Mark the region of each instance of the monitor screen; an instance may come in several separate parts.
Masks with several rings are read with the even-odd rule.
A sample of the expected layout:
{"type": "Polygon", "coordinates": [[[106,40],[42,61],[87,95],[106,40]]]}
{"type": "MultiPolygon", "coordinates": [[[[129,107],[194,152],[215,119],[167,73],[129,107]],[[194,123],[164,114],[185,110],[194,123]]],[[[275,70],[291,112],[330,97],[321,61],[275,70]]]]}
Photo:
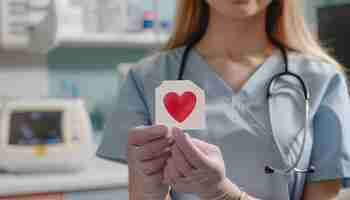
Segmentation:
{"type": "Polygon", "coordinates": [[[342,4],[340,5],[323,7],[318,9],[318,15],[319,37],[323,45],[329,50],[332,55],[336,57],[338,61],[346,67],[350,67],[350,36],[349,38],[350,30],[350,21],[347,19],[350,19],[350,4],[342,4]]]}
{"type": "Polygon", "coordinates": [[[12,112],[10,117],[9,144],[12,145],[43,145],[58,144],[63,143],[62,122],[62,112],[57,111],[53,112],[12,112]]]}

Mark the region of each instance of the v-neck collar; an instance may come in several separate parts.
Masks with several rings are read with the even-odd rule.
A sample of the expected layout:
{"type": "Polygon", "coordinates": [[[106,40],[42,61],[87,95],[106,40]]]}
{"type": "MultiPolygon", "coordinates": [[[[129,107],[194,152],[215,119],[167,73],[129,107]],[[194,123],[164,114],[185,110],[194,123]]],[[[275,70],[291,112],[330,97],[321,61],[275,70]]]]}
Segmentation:
{"type": "Polygon", "coordinates": [[[189,57],[192,61],[187,63],[188,65],[185,70],[198,77],[204,88],[213,95],[218,96],[223,96],[228,98],[231,102],[232,98],[243,98],[258,97],[266,93],[266,85],[268,80],[272,78],[274,74],[280,73],[283,69],[283,64],[280,51],[274,50],[271,55],[267,58],[265,60],[262,64],[258,66],[254,73],[250,75],[248,79],[239,90],[240,91],[235,92],[213,69],[194,48],[190,53],[189,57]]]}

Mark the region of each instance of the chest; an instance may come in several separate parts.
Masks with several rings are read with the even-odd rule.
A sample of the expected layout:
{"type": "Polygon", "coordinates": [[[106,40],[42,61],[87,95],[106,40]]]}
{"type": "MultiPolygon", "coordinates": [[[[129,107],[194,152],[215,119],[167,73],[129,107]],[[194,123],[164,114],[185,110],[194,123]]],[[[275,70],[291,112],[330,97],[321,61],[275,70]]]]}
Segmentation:
{"type": "Polygon", "coordinates": [[[233,91],[237,92],[248,82],[250,78],[256,71],[260,65],[263,61],[263,59],[261,58],[251,58],[246,60],[242,60],[236,61],[229,59],[218,58],[218,59],[214,58],[206,60],[210,69],[230,87],[233,91]]]}

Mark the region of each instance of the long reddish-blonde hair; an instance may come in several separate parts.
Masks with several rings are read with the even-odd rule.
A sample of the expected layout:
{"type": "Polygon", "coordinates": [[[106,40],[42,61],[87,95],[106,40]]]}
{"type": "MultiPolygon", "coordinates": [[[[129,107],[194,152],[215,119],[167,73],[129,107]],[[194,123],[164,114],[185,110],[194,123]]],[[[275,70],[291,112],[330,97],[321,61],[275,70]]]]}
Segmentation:
{"type": "MultiPolygon", "coordinates": [[[[338,69],[342,70],[342,66],[331,56],[326,51],[308,29],[306,25],[304,17],[302,13],[302,7],[299,5],[298,0],[272,0],[274,1],[278,1],[280,8],[280,14],[274,19],[275,27],[273,34],[273,37],[284,45],[287,49],[291,49],[298,52],[316,57],[326,62],[336,65],[338,69]]],[[[175,21],[175,27],[169,40],[164,49],[173,49],[187,44],[191,37],[199,32],[203,31],[203,23],[205,23],[205,18],[209,14],[204,5],[207,4],[202,0],[177,0],[177,11],[175,21]]]]}

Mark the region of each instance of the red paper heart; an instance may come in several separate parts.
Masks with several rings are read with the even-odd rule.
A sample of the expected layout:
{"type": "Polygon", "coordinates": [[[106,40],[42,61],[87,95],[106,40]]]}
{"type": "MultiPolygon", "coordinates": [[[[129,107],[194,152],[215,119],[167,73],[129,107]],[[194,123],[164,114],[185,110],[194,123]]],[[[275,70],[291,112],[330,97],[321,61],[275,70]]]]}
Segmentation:
{"type": "Polygon", "coordinates": [[[196,104],[196,100],[197,100],[195,95],[193,92],[187,91],[188,92],[184,92],[180,97],[177,93],[173,92],[170,92],[166,94],[163,100],[165,106],[169,114],[177,121],[181,123],[182,122],[191,114],[194,109],[196,104]]]}

